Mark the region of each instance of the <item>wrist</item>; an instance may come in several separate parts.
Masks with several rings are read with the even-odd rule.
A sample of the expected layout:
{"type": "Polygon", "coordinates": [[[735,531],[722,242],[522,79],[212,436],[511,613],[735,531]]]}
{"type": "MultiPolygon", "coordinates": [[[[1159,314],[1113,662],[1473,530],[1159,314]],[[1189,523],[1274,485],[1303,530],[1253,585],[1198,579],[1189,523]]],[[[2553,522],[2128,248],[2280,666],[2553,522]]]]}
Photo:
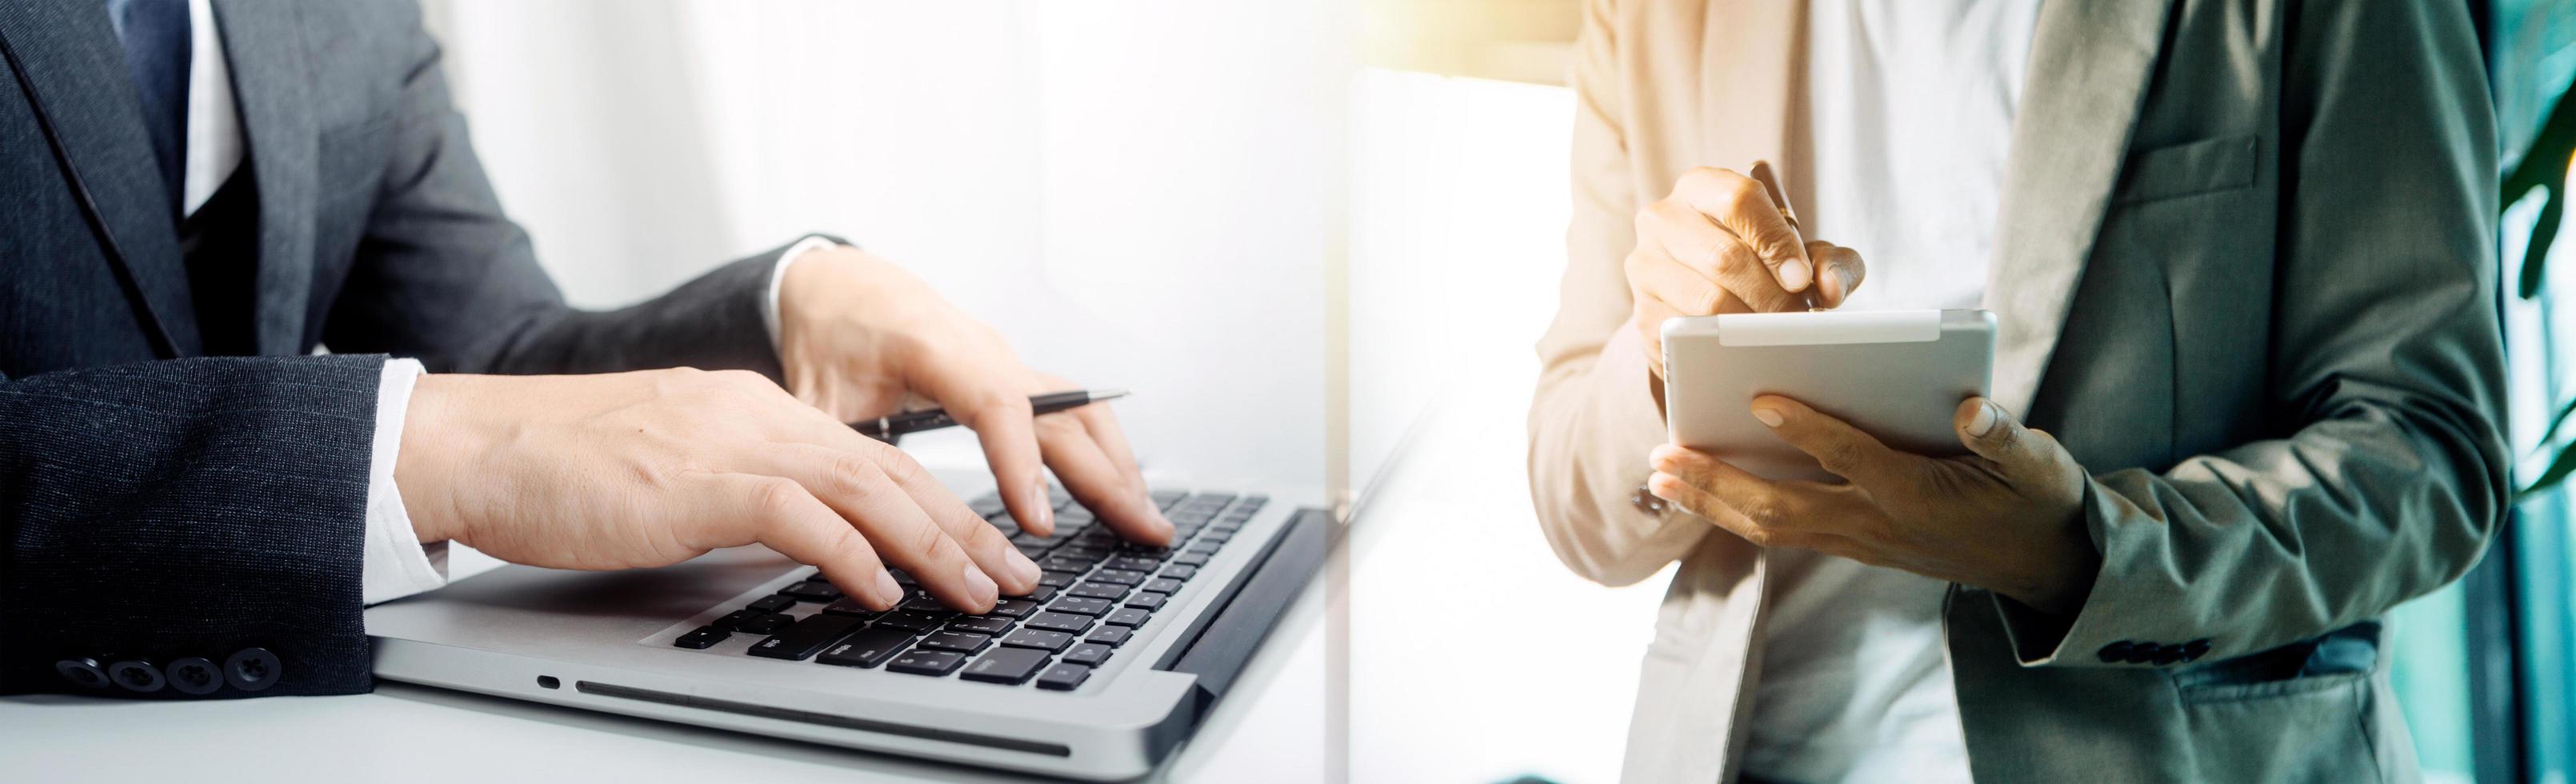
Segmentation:
{"type": "Polygon", "coordinates": [[[2058,518],[2060,522],[2042,529],[2042,536],[2034,548],[2031,573],[2016,588],[2000,592],[2036,610],[2057,615],[2071,615],[2079,611],[2087,601],[2092,584],[2098,575],[2101,559],[2083,524],[2079,507],[2058,518]]]}
{"type": "Polygon", "coordinates": [[[462,435],[455,398],[469,378],[444,373],[420,376],[408,401],[401,440],[395,463],[394,481],[418,540],[425,545],[457,538],[455,506],[447,477],[452,476],[453,460],[449,452],[462,435]]]}

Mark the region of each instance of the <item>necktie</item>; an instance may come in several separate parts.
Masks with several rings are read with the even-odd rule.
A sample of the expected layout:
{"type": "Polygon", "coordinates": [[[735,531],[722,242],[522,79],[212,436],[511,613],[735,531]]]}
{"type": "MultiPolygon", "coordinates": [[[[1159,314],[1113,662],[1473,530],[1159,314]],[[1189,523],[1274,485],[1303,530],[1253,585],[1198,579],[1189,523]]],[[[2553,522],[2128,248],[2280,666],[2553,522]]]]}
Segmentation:
{"type": "Polygon", "coordinates": [[[188,0],[106,0],[113,25],[124,49],[126,63],[141,100],[141,106],[157,163],[163,174],[174,218],[181,202],[185,167],[188,89],[192,45],[188,0]]]}

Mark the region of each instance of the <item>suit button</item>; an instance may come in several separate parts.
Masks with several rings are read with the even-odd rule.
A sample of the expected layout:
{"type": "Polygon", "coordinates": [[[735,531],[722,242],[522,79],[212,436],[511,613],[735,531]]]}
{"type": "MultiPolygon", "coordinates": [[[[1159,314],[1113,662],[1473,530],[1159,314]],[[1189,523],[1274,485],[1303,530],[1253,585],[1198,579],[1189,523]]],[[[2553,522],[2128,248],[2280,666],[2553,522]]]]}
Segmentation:
{"type": "Polygon", "coordinates": [[[282,676],[282,664],[275,654],[263,648],[253,647],[240,650],[229,656],[222,668],[225,680],[235,688],[246,691],[260,691],[276,684],[282,676]]]}
{"type": "Polygon", "coordinates": [[[80,657],[71,659],[59,660],[55,666],[58,672],[64,679],[77,686],[94,689],[104,688],[110,685],[110,679],[106,672],[94,658],[80,657]]]}
{"type": "Polygon", "coordinates": [[[2133,643],[2126,641],[2118,641],[2106,645],[2099,650],[2097,655],[2104,663],[2119,663],[2127,660],[2133,643]]]}
{"type": "Polygon", "coordinates": [[[2186,662],[2195,661],[2208,653],[2211,649],[2210,640],[2203,638],[2184,643],[2181,661],[2186,662]]]}
{"type": "Polygon", "coordinates": [[[204,657],[187,657],[172,661],[165,669],[166,678],[172,687],[187,694],[201,696],[211,694],[221,689],[225,682],[216,664],[204,657]]]}
{"type": "Polygon", "coordinates": [[[165,680],[159,668],[145,660],[125,660],[110,665],[107,673],[118,686],[137,693],[150,693],[160,690],[165,684],[165,680]]]}
{"type": "Polygon", "coordinates": [[[2183,660],[2184,652],[2184,645],[2165,645],[2159,647],[2152,656],[2152,663],[2158,666],[2166,666],[2183,660]]]}
{"type": "Polygon", "coordinates": [[[2158,653],[2164,646],[2150,642],[2138,642],[2133,644],[2128,653],[2126,662],[2137,664],[2148,664],[2153,662],[2158,653]]]}

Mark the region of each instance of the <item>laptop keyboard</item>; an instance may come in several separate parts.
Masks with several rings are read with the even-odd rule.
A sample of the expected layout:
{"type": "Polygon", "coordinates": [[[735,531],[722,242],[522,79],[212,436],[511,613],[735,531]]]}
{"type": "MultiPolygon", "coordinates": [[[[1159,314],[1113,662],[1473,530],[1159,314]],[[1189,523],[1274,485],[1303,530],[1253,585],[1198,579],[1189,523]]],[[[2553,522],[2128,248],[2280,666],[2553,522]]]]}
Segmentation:
{"type": "Polygon", "coordinates": [[[1055,536],[1043,537],[1018,529],[996,494],[969,503],[1044,570],[1039,587],[1026,595],[1002,598],[990,613],[966,616],[946,608],[902,570],[889,570],[910,595],[897,608],[883,613],[869,611],[808,570],[804,579],[755,600],[675,639],[674,646],[704,650],[739,634],[766,636],[751,646],[748,655],[908,674],[1070,691],[1113,657],[1268,501],[1265,496],[1210,492],[1154,491],[1151,497],[1175,526],[1172,547],[1146,546],[1121,540],[1060,489],[1050,489],[1056,512],[1055,536]],[[819,611],[798,617],[789,613],[803,603],[820,605],[819,611]]]}

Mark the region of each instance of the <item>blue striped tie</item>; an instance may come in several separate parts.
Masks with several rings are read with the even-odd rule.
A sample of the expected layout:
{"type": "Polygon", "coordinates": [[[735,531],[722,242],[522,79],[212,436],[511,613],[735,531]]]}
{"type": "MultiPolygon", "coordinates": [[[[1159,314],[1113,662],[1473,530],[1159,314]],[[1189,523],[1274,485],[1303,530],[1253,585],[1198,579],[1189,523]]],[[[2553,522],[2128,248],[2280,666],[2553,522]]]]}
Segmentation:
{"type": "Polygon", "coordinates": [[[108,9],[141,101],[143,116],[171,201],[172,215],[177,217],[183,195],[189,77],[192,45],[188,0],[107,0],[108,9]]]}

